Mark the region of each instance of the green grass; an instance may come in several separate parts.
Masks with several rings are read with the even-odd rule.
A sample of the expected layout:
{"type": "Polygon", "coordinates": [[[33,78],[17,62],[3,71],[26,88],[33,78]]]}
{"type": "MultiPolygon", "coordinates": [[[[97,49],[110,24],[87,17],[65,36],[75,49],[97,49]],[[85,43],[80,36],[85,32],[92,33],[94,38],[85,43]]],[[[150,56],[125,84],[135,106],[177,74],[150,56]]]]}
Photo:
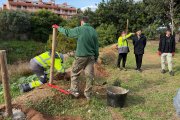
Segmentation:
{"type": "Polygon", "coordinates": [[[36,102],[28,101],[26,104],[28,107],[33,108],[39,111],[44,114],[49,115],[55,116],[57,115],[76,116],[80,116],[86,120],[102,120],[102,119],[106,120],[110,120],[112,119],[107,109],[106,102],[97,96],[93,98],[91,102],[85,102],[85,101],[81,99],[77,104],[77,99],[73,99],[69,96],[60,94],[58,92],[56,96],[52,98],[48,97],[42,100],[35,103],[36,102]],[[45,108],[47,109],[44,109],[45,108]]]}
{"type": "Polygon", "coordinates": [[[26,61],[35,56],[36,55],[37,55],[45,51],[46,50],[45,45],[45,43],[43,43],[27,40],[29,41],[25,41],[11,40],[0,40],[0,49],[2,50],[6,50],[7,52],[7,59],[8,63],[12,63],[11,64],[18,61],[26,61]]]}
{"type": "MultiPolygon", "coordinates": [[[[122,87],[129,89],[130,91],[127,98],[127,104],[125,108],[121,109],[119,109],[119,113],[126,119],[129,120],[159,120],[172,119],[175,112],[173,105],[173,97],[175,96],[176,92],[176,91],[179,87],[180,69],[180,63],[178,59],[180,59],[180,53],[176,53],[176,55],[174,59],[175,66],[174,67],[175,72],[176,72],[174,77],[171,77],[167,72],[164,76],[160,72],[160,60],[159,56],[156,55],[157,47],[158,43],[149,43],[146,49],[146,53],[144,57],[143,65],[143,69],[144,69],[143,73],[138,73],[132,69],[135,68],[135,60],[134,56],[132,52],[128,55],[127,66],[128,68],[132,68],[126,72],[122,71],[118,71],[112,68],[107,66],[107,69],[110,71],[111,75],[109,79],[108,79],[110,83],[114,78],[114,77],[118,78],[122,80],[122,87]]],[[[178,43],[177,47],[178,49],[180,45],[178,43]]]]}
{"type": "MultiPolygon", "coordinates": [[[[180,55],[179,51],[174,58],[174,66],[175,76],[172,77],[167,73],[163,75],[160,72],[160,59],[156,52],[157,51],[158,43],[156,42],[148,42],[145,55],[143,61],[143,72],[139,73],[134,70],[135,66],[135,60],[133,52],[133,47],[131,43],[130,44],[131,51],[128,55],[127,64],[128,71],[120,71],[116,69],[114,63],[116,60],[116,58],[110,63],[105,66],[110,76],[106,78],[100,78],[100,80],[109,82],[107,86],[111,85],[114,81],[119,80],[121,81],[121,86],[131,91],[128,94],[126,104],[124,108],[108,108],[106,102],[106,98],[105,98],[98,94],[95,95],[90,103],[88,103],[83,99],[73,99],[58,92],[54,90],[57,95],[51,98],[49,97],[42,100],[36,102],[28,101],[27,104],[28,107],[31,107],[39,111],[44,114],[55,116],[57,115],[64,116],[79,116],[86,120],[113,120],[114,118],[109,109],[113,109],[112,110],[116,116],[121,116],[126,120],[167,120],[174,119],[175,114],[175,110],[173,106],[173,97],[175,96],[176,92],[179,87],[180,69],[180,55]]],[[[73,58],[69,58],[65,63],[68,67],[72,65],[73,58]]],[[[12,91],[14,92],[15,96],[20,95],[20,94],[16,88],[12,91]]],[[[65,85],[70,85],[65,81],[60,81],[65,85]]],[[[96,78],[96,83],[98,83],[99,78],[96,78]]],[[[178,44],[176,48],[180,48],[180,44],[178,44]]],[[[14,87],[15,86],[17,86],[18,83],[14,83],[14,87]]],[[[0,92],[0,101],[2,96],[0,92]]],[[[2,88],[0,86],[0,91],[2,88]]]]}
{"type": "MultiPolygon", "coordinates": [[[[156,53],[158,45],[158,42],[149,42],[147,46],[143,61],[143,67],[144,71],[141,73],[136,72],[133,68],[135,68],[135,60],[132,48],[133,48],[131,44],[131,51],[128,55],[127,65],[128,71],[119,71],[114,67],[113,62],[105,66],[108,71],[109,71],[110,75],[109,77],[104,79],[104,81],[107,81],[110,86],[114,81],[119,80],[121,81],[121,86],[131,91],[128,94],[126,104],[124,108],[111,108],[116,115],[120,115],[126,120],[166,120],[175,118],[175,111],[173,105],[173,97],[175,96],[176,92],[179,87],[180,69],[180,53],[176,53],[174,60],[175,65],[174,68],[175,72],[176,72],[174,77],[171,77],[168,73],[163,75],[160,72],[160,58],[156,53]]],[[[86,105],[82,99],[72,99],[65,97],[60,97],[59,100],[52,98],[48,98],[44,100],[37,103],[34,103],[30,105],[32,107],[43,113],[53,115],[65,115],[80,116],[87,120],[112,120],[113,116],[110,114],[109,109],[106,104],[106,99],[101,97],[100,95],[95,95],[91,103],[86,105]],[[44,105],[50,106],[46,109],[48,110],[43,110],[44,105]]],[[[180,47],[179,43],[176,48],[180,47]]]]}

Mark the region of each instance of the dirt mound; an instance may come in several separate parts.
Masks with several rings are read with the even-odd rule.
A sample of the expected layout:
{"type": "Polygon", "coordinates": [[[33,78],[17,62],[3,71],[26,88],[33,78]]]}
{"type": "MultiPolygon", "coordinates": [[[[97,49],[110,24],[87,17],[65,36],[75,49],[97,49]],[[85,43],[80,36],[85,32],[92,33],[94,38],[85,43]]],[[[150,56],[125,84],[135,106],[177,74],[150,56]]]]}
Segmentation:
{"type": "MultiPolygon", "coordinates": [[[[13,108],[19,109],[24,113],[26,114],[27,120],[82,120],[82,118],[78,116],[51,116],[45,115],[31,108],[26,107],[26,102],[30,101],[32,102],[36,102],[40,100],[42,100],[48,97],[53,97],[57,94],[51,90],[53,89],[47,86],[49,85],[45,84],[43,85],[42,86],[35,89],[30,92],[26,93],[23,94],[25,95],[20,96],[13,101],[12,104],[13,104],[13,108]]],[[[5,106],[3,105],[1,105],[0,108],[1,111],[4,111],[5,110],[5,106]]],[[[63,87],[65,86],[61,85],[62,88],[65,88],[63,87]]],[[[55,82],[56,84],[56,81],[55,82]]]]}
{"type": "Polygon", "coordinates": [[[117,51],[115,43],[114,45],[109,46],[100,50],[100,57],[98,58],[100,58],[98,62],[101,64],[106,65],[114,65],[116,61],[116,55],[117,51]]]}
{"type": "Polygon", "coordinates": [[[13,102],[15,104],[22,104],[24,105],[26,101],[27,103],[29,100],[34,101],[38,101],[47,97],[55,96],[54,95],[54,93],[50,87],[49,88],[47,84],[45,84],[41,86],[31,91],[32,92],[25,93],[22,95],[16,98],[13,102]]]}
{"type": "Polygon", "coordinates": [[[100,77],[107,77],[108,75],[108,73],[104,67],[99,63],[98,63],[96,64],[95,65],[95,76],[100,77]]]}

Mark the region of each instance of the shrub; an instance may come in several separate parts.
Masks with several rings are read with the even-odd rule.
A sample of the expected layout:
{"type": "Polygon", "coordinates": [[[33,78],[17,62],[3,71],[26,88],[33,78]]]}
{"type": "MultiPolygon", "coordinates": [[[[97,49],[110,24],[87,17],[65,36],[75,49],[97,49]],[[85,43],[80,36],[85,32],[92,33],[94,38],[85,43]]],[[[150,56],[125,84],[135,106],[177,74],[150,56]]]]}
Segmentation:
{"type": "Polygon", "coordinates": [[[97,26],[97,30],[96,28],[99,38],[99,42],[100,46],[103,46],[111,44],[115,42],[116,40],[117,29],[116,29],[114,25],[101,24],[98,28],[97,26]]]}

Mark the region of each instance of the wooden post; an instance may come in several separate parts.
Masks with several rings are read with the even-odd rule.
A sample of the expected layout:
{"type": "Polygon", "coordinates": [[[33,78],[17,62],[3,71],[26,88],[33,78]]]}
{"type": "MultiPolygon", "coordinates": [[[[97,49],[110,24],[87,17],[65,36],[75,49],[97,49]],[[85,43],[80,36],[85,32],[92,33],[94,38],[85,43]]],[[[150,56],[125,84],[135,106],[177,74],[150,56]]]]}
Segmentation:
{"type": "Polygon", "coordinates": [[[10,92],[9,81],[7,67],[6,50],[5,52],[5,50],[1,50],[0,53],[0,63],[1,69],[2,81],[3,87],[4,97],[6,108],[6,112],[8,117],[12,117],[13,114],[12,111],[11,97],[10,92]]]}
{"type": "Polygon", "coordinates": [[[126,30],[126,33],[128,33],[129,21],[127,18],[126,30]]]}
{"type": "Polygon", "coordinates": [[[54,67],[55,53],[56,41],[57,33],[57,29],[55,28],[53,28],[53,32],[52,41],[52,48],[51,57],[51,61],[50,74],[50,79],[49,84],[52,84],[53,83],[54,71],[54,67]]]}

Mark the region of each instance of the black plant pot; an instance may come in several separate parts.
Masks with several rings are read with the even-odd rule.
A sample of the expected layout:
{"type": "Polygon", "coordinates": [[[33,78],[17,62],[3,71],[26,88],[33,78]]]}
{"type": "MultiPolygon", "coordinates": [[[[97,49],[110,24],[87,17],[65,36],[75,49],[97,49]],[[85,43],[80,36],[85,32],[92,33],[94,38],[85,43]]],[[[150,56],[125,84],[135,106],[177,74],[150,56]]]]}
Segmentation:
{"type": "Polygon", "coordinates": [[[110,86],[112,87],[108,87],[107,90],[107,102],[108,106],[115,107],[120,107],[120,108],[124,107],[126,101],[127,93],[130,91],[123,88],[114,86],[110,86]]]}

